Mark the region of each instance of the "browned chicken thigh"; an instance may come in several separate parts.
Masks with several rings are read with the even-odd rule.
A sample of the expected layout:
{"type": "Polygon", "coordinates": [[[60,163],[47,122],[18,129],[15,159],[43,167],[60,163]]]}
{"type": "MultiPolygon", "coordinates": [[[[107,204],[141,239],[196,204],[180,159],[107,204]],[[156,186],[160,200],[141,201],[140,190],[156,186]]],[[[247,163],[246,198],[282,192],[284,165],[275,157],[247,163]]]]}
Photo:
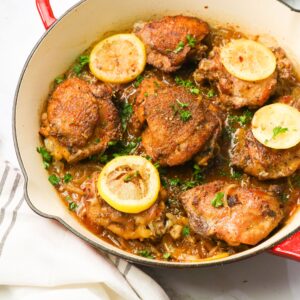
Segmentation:
{"type": "Polygon", "coordinates": [[[157,68],[166,72],[173,72],[180,68],[186,59],[187,58],[193,57],[197,59],[201,58],[206,47],[200,44],[201,40],[209,33],[209,27],[207,23],[197,18],[184,16],[178,15],[180,16],[168,16],[158,20],[152,21],[148,23],[139,23],[135,24],[134,33],[143,41],[146,46],[147,54],[147,62],[157,68]]]}
{"type": "Polygon", "coordinates": [[[231,161],[231,165],[241,169],[246,173],[262,180],[273,179],[290,176],[292,174],[300,167],[300,144],[290,149],[279,150],[270,148],[265,146],[255,139],[252,133],[251,129],[240,128],[235,135],[235,141],[230,151],[231,161]]]}
{"type": "Polygon", "coordinates": [[[83,80],[76,78],[71,78],[66,80],[57,87],[51,96],[48,102],[47,110],[42,116],[42,122],[40,132],[45,138],[45,145],[48,150],[55,158],[59,160],[63,158],[70,162],[74,162],[86,158],[91,155],[105,150],[110,140],[114,140],[120,138],[120,122],[117,109],[107,95],[108,91],[105,86],[96,88],[96,86],[91,86],[83,80]],[[95,97],[92,92],[96,91],[101,97],[95,97]]]}
{"type": "Polygon", "coordinates": [[[279,223],[284,216],[280,208],[278,200],[273,196],[257,188],[245,188],[220,181],[215,181],[210,183],[195,187],[181,194],[181,200],[188,215],[190,226],[197,233],[206,237],[215,237],[224,241],[233,246],[237,246],[241,244],[254,245],[266,237],[279,223]],[[216,196],[220,198],[222,205],[213,203],[216,196]]]}
{"type": "Polygon", "coordinates": [[[96,172],[81,185],[84,192],[80,214],[81,217],[92,226],[97,228],[97,227],[101,226],[111,231],[117,235],[126,239],[139,239],[141,240],[149,238],[154,238],[161,235],[164,229],[165,207],[164,201],[166,200],[161,192],[155,204],[145,211],[136,214],[124,213],[114,209],[102,199],[98,194],[96,183],[98,179],[99,173],[96,172]]]}
{"type": "Polygon", "coordinates": [[[204,149],[211,139],[219,135],[221,127],[221,122],[217,115],[204,105],[201,99],[192,94],[182,86],[171,85],[152,77],[143,80],[139,88],[138,93],[134,107],[134,113],[131,119],[132,126],[137,131],[142,129],[144,124],[146,127],[142,134],[142,144],[146,152],[154,161],[158,161],[162,165],[174,166],[182,164],[189,160],[200,151],[204,149]]]}
{"type": "Polygon", "coordinates": [[[201,61],[197,70],[195,71],[194,76],[195,81],[199,83],[208,80],[215,82],[220,95],[220,101],[226,105],[237,109],[245,106],[252,107],[258,107],[264,104],[275,90],[277,82],[277,73],[276,71],[266,79],[254,82],[245,81],[237,78],[227,72],[220,59],[220,48],[215,46],[210,53],[208,58],[201,61]]]}

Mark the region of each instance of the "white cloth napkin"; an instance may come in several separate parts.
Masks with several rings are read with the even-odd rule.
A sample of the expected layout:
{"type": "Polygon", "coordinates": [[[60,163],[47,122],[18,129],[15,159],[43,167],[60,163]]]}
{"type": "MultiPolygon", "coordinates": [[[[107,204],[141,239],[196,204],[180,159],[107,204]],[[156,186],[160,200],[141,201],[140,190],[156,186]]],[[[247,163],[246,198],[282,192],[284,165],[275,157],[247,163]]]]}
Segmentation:
{"type": "Polygon", "coordinates": [[[18,169],[14,168],[7,162],[2,162],[0,168],[0,285],[22,286],[19,299],[31,300],[36,299],[86,299],[128,299],[133,300],[138,299],[165,300],[169,299],[161,287],[150,277],[134,266],[121,259],[103,254],[93,248],[67,230],[57,222],[36,215],[28,206],[23,197],[23,188],[24,180],[18,169]],[[35,290],[28,289],[30,287],[36,287],[35,290]]]}

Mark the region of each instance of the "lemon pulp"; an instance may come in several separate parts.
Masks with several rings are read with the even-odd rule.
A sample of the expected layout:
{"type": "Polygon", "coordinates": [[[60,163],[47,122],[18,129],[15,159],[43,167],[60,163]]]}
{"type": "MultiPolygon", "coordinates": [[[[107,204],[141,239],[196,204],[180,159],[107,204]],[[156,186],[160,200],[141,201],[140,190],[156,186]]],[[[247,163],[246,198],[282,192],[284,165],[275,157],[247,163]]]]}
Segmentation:
{"type": "Polygon", "coordinates": [[[275,103],[263,107],[257,110],[253,117],[252,122],[252,132],[254,136],[259,142],[268,147],[276,149],[287,149],[292,147],[296,145],[300,142],[300,112],[295,108],[286,104],[280,103],[275,103]]]}
{"type": "Polygon", "coordinates": [[[127,156],[121,156],[114,159],[103,168],[99,176],[97,184],[98,192],[103,199],[112,207],[119,211],[129,213],[138,213],[147,209],[152,206],[158,197],[160,186],[160,180],[158,171],[151,162],[140,156],[131,155],[127,156]]]}
{"type": "Polygon", "coordinates": [[[99,79],[105,82],[118,83],[125,83],[134,80],[144,70],[146,62],[146,53],[145,46],[139,38],[133,34],[117,34],[100,41],[92,50],[90,56],[90,61],[89,66],[92,73],[99,79]]]}
{"type": "Polygon", "coordinates": [[[232,75],[240,79],[247,81],[257,81],[265,79],[271,75],[272,75],[276,68],[276,59],[272,51],[265,46],[257,42],[251,40],[243,39],[236,40],[232,40],[221,49],[220,57],[222,63],[227,71],[232,75]]]}

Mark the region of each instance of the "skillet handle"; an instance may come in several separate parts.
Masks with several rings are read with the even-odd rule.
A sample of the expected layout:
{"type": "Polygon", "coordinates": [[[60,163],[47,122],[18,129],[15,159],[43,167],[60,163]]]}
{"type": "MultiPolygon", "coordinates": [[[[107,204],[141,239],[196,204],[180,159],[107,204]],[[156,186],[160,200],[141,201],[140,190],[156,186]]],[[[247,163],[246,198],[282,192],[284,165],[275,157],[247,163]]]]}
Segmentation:
{"type": "Polygon", "coordinates": [[[293,11],[298,12],[300,12],[300,2],[297,0],[277,0],[282,3],[288,7],[293,11]]]}
{"type": "Polygon", "coordinates": [[[56,19],[53,13],[49,0],[36,0],[36,6],[42,21],[44,26],[46,30],[50,27],[52,26],[52,24],[56,22],[56,19]]]}
{"type": "Polygon", "coordinates": [[[299,231],[293,235],[281,243],[282,244],[277,245],[271,249],[271,253],[276,255],[288,257],[287,258],[293,259],[300,262],[300,231],[299,231]]]}

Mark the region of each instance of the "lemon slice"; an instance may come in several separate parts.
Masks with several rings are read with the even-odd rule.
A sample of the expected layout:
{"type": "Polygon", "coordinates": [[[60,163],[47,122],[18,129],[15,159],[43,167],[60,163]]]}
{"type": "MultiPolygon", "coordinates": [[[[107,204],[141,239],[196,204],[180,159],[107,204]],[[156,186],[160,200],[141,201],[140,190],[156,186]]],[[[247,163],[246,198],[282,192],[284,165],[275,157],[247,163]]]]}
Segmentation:
{"type": "Polygon", "coordinates": [[[256,111],[252,120],[252,132],[254,136],[259,142],[268,147],[276,149],[287,149],[292,147],[296,145],[300,142],[300,112],[295,108],[285,104],[279,103],[269,105],[265,106],[256,111]]]}
{"type": "Polygon", "coordinates": [[[100,173],[97,184],[98,191],[101,197],[112,207],[119,211],[129,213],[138,213],[147,209],[152,206],[157,199],[160,187],[160,179],[158,171],[150,161],[140,156],[133,156],[121,156],[114,159],[107,164],[100,173]]]}
{"type": "Polygon", "coordinates": [[[276,65],[276,59],[272,51],[263,45],[257,42],[251,40],[243,39],[239,39],[237,40],[232,40],[222,48],[220,53],[221,61],[224,66],[229,73],[234,76],[240,79],[247,81],[257,81],[262,80],[268,77],[275,71],[276,65]]]}
{"type": "Polygon", "coordinates": [[[117,34],[100,41],[92,50],[90,56],[90,61],[89,66],[92,73],[99,79],[105,82],[118,83],[125,83],[133,80],[144,70],[146,62],[146,53],[145,46],[139,38],[133,34],[117,34]]]}

